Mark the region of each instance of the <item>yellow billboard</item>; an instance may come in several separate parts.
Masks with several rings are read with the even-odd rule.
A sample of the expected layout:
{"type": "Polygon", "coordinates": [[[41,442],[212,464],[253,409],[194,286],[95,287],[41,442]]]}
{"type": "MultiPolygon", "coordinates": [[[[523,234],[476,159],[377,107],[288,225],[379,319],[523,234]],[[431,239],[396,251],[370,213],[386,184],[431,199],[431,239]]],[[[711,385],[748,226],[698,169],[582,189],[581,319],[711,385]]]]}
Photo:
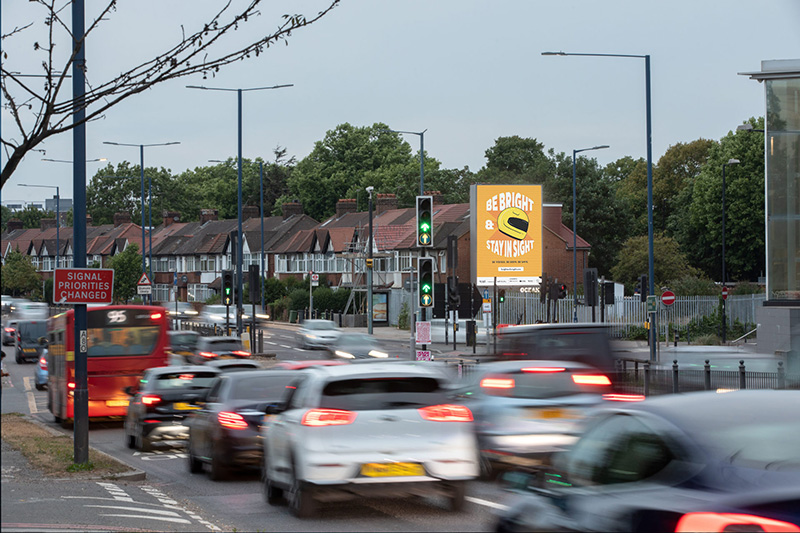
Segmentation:
{"type": "Polygon", "coordinates": [[[538,285],[542,272],[543,251],[542,234],[542,185],[482,185],[476,184],[471,186],[471,226],[472,270],[475,283],[480,286],[491,285],[496,281],[498,285],[538,285]]]}

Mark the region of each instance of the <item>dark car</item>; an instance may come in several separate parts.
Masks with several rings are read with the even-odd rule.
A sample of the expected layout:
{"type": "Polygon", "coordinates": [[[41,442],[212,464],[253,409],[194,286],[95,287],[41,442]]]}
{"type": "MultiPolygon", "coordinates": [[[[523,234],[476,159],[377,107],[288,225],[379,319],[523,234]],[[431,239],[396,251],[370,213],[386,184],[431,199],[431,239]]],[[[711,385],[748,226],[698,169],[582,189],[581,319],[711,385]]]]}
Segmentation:
{"type": "Polygon", "coordinates": [[[42,354],[46,346],[47,324],[47,320],[18,320],[16,328],[16,354],[15,358],[17,363],[30,362],[38,361],[42,354]]]}
{"type": "Polygon", "coordinates": [[[231,372],[261,370],[265,369],[257,361],[246,359],[219,359],[217,360],[212,360],[205,363],[205,366],[217,369],[224,373],[231,372]]]}
{"type": "Polygon", "coordinates": [[[233,467],[260,467],[262,460],[262,450],[259,431],[267,405],[280,401],[286,389],[298,376],[298,372],[283,370],[263,370],[257,371],[227,373],[220,376],[208,394],[203,408],[194,412],[189,421],[190,432],[187,449],[189,469],[192,473],[202,472],[204,462],[210,464],[210,476],[214,481],[226,478],[233,467]]]}
{"type": "Polygon", "coordinates": [[[702,392],[660,397],[597,412],[576,444],[557,458],[551,468],[541,468],[532,476],[521,476],[516,488],[520,495],[501,516],[496,531],[800,531],[800,411],[800,391],[753,390],[726,393],[702,392]]]}
{"type": "Polygon", "coordinates": [[[168,331],[168,335],[171,353],[176,357],[170,359],[177,364],[192,364],[197,351],[197,346],[200,338],[200,334],[194,331],[188,330],[176,330],[172,331],[168,331]]]}
{"type": "Polygon", "coordinates": [[[327,348],[331,358],[335,359],[339,358],[344,359],[384,359],[389,357],[388,352],[380,346],[378,339],[371,335],[360,333],[343,332],[327,348]]]}
{"type": "Polygon", "coordinates": [[[14,345],[16,337],[16,328],[17,320],[8,320],[3,328],[2,335],[2,345],[14,345]]]}
{"type": "Polygon", "coordinates": [[[188,430],[185,420],[188,414],[199,407],[196,402],[204,399],[206,393],[220,371],[203,366],[167,366],[148,369],[143,375],[138,390],[128,386],[125,392],[131,396],[124,425],[126,445],[130,448],[135,448],[145,451],[151,451],[153,441],[183,439],[188,438],[188,430]]]}
{"type": "Polygon", "coordinates": [[[208,336],[199,338],[196,349],[196,354],[190,358],[195,364],[202,364],[208,361],[218,359],[236,359],[249,358],[251,354],[246,350],[240,337],[232,336],[208,336]]]}

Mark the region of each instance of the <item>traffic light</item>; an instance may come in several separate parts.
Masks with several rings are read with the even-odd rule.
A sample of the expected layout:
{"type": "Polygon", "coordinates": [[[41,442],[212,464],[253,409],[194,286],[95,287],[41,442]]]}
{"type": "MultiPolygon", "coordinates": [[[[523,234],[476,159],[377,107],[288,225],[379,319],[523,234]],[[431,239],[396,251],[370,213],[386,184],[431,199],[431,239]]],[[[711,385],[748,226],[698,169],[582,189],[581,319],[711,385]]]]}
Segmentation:
{"type": "Polygon", "coordinates": [[[432,307],[434,304],[434,292],[433,265],[434,259],[429,257],[420,257],[418,260],[418,299],[420,307],[432,307]]]}
{"type": "Polygon", "coordinates": [[[543,272],[541,278],[539,290],[540,302],[542,303],[546,303],[547,294],[549,289],[549,281],[546,273],[543,272]]]}
{"type": "Polygon", "coordinates": [[[591,268],[587,269],[584,269],[584,291],[585,305],[589,306],[593,306],[597,305],[598,287],[598,272],[596,268],[591,268]]]}
{"type": "Polygon", "coordinates": [[[447,294],[448,302],[448,308],[455,309],[459,307],[461,302],[460,295],[458,289],[458,278],[454,276],[448,276],[447,294]]]}
{"type": "Polygon", "coordinates": [[[640,292],[639,290],[640,298],[640,302],[646,302],[648,294],[648,275],[641,275],[639,280],[640,292]]]}
{"type": "Polygon", "coordinates": [[[567,285],[562,283],[559,287],[559,291],[558,296],[559,299],[563,299],[567,297],[567,285]]]}
{"type": "Polygon", "coordinates": [[[433,213],[432,208],[433,203],[432,196],[416,196],[417,234],[417,246],[422,247],[433,247],[433,224],[432,217],[433,213]]]}
{"type": "Polygon", "coordinates": [[[233,272],[230,270],[222,270],[222,300],[224,305],[228,306],[233,305],[234,286],[233,279],[233,272]]]}
{"type": "Polygon", "coordinates": [[[498,302],[500,303],[504,303],[505,299],[505,289],[500,289],[498,293],[498,302]]]}

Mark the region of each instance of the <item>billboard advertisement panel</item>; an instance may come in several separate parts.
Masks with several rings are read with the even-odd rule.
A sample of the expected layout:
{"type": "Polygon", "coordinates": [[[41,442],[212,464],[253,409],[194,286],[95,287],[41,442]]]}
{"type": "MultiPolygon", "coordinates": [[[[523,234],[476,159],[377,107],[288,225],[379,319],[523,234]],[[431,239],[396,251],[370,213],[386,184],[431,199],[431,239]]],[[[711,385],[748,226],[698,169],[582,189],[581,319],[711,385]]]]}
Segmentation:
{"type": "Polygon", "coordinates": [[[473,275],[478,286],[492,285],[496,280],[498,285],[505,286],[538,285],[542,272],[543,253],[542,230],[542,185],[484,185],[476,184],[471,187],[470,203],[471,209],[471,255],[473,275]]]}

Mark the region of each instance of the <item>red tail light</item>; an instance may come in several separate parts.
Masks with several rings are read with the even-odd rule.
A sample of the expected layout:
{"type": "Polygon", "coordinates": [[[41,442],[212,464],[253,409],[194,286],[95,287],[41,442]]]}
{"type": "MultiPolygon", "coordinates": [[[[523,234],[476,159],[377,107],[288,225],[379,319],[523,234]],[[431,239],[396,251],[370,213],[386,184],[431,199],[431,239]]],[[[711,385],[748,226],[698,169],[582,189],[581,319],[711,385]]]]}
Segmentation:
{"type": "Polygon", "coordinates": [[[482,388],[501,389],[512,389],[515,387],[515,383],[514,379],[510,378],[485,378],[481,380],[480,385],[482,388]]]}
{"type": "Polygon", "coordinates": [[[350,411],[334,409],[311,409],[304,414],[301,421],[301,425],[316,427],[346,425],[353,423],[358,414],[350,411]]]}
{"type": "Polygon", "coordinates": [[[149,406],[157,404],[162,401],[161,400],[160,396],[151,394],[146,394],[141,397],[141,400],[144,405],[148,405],[149,406]]]}
{"type": "Polygon", "coordinates": [[[198,354],[205,358],[210,359],[217,357],[217,354],[216,354],[212,352],[201,352],[198,354]]]}
{"type": "Polygon", "coordinates": [[[240,414],[233,412],[220,412],[218,415],[218,420],[221,426],[229,429],[240,430],[245,429],[249,426],[247,422],[240,414]]]}
{"type": "Polygon", "coordinates": [[[611,384],[610,380],[606,375],[573,374],[572,379],[575,384],[582,385],[610,386],[611,384]]]}
{"type": "Polygon", "coordinates": [[[43,355],[39,360],[38,362],[40,370],[47,371],[48,368],[46,359],[43,355]]]}
{"type": "Polygon", "coordinates": [[[777,520],[752,515],[731,513],[689,513],[681,517],[676,527],[676,533],[691,532],[709,532],[742,531],[787,532],[800,532],[800,527],[794,524],[777,520]]]}
{"type": "Polygon", "coordinates": [[[75,389],[76,385],[74,382],[68,382],[67,385],[68,389],[73,390],[75,389]]]}
{"type": "Polygon", "coordinates": [[[162,318],[163,314],[159,312],[158,312],[150,314],[150,319],[153,320],[158,320],[162,318]]]}
{"type": "Polygon", "coordinates": [[[527,367],[520,370],[525,373],[555,373],[562,372],[566,371],[566,368],[560,367],[527,367]]]}
{"type": "Polygon", "coordinates": [[[603,399],[609,401],[632,402],[645,401],[645,395],[631,394],[626,394],[608,393],[603,395],[603,399]]]}
{"type": "Polygon", "coordinates": [[[430,421],[445,422],[470,422],[474,420],[471,411],[466,407],[461,405],[447,404],[430,406],[418,409],[423,419],[430,421]]]}
{"type": "Polygon", "coordinates": [[[238,350],[232,352],[233,354],[238,356],[241,357],[250,357],[251,354],[249,352],[245,351],[238,350]]]}
{"type": "Polygon", "coordinates": [[[14,328],[6,327],[5,330],[8,333],[12,333],[12,335],[15,331],[15,329],[14,328]]]}

